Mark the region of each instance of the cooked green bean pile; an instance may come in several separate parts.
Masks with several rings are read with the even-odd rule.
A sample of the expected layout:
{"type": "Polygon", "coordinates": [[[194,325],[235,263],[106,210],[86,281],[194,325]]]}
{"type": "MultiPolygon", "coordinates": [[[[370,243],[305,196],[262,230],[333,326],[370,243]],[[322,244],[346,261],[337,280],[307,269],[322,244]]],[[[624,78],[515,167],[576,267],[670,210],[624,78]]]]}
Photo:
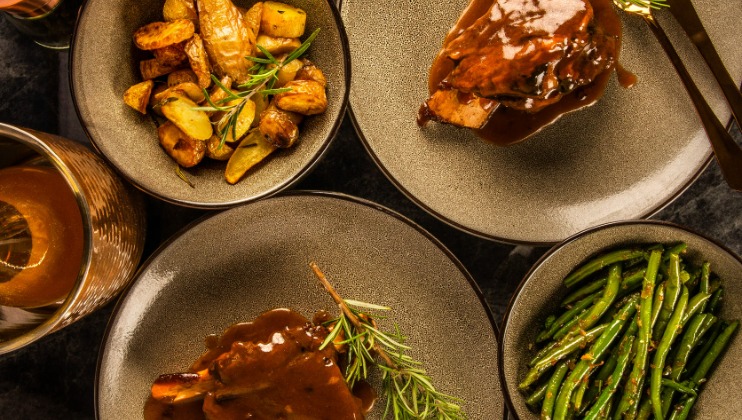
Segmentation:
{"type": "Polygon", "coordinates": [[[528,364],[530,369],[518,387],[527,395],[526,404],[544,419],[564,419],[576,417],[591,419],[681,419],[687,418],[715,362],[727,347],[740,321],[720,321],[719,316],[724,290],[720,280],[712,271],[709,263],[698,266],[682,258],[688,245],[681,243],[669,246],[653,245],[611,251],[593,258],[572,272],[563,281],[570,292],[561,303],[561,312],[548,317],[535,342],[541,348],[528,364]]]}

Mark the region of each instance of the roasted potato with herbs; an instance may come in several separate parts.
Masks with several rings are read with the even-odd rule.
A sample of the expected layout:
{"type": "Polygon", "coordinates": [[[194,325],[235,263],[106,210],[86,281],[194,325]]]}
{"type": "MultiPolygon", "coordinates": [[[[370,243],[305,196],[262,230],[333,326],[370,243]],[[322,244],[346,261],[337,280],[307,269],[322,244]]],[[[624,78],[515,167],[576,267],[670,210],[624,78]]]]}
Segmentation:
{"type": "Polygon", "coordinates": [[[197,165],[202,160],[206,153],[206,141],[194,139],[177,127],[174,123],[168,121],[158,126],[158,135],[160,143],[163,148],[180,166],[188,168],[197,165]]]}
{"type": "Polygon", "coordinates": [[[282,3],[270,1],[266,1],[263,5],[263,10],[261,22],[260,32],[273,37],[290,38],[298,38],[304,35],[306,21],[306,13],[301,9],[282,3]]]}
{"type": "Polygon", "coordinates": [[[302,114],[311,115],[322,112],[328,107],[325,91],[326,81],[322,72],[308,60],[292,57],[291,61],[284,63],[288,56],[303,45],[299,38],[305,33],[306,14],[303,10],[278,2],[256,2],[247,9],[238,8],[229,0],[165,0],[163,11],[164,22],[154,22],[143,26],[133,33],[134,45],[143,50],[150,51],[153,57],[139,62],[143,81],[132,86],[124,93],[124,102],[141,113],[146,113],[148,105],[153,112],[167,120],[158,126],[158,138],[163,149],[182,167],[194,167],[206,156],[214,160],[227,161],[225,180],[231,184],[238,182],[246,172],[278,148],[291,147],[298,139],[302,114]],[[268,90],[288,87],[289,91],[275,92],[268,90]],[[257,79],[258,83],[244,84],[257,79]],[[261,50],[256,47],[259,39],[261,50]]]}

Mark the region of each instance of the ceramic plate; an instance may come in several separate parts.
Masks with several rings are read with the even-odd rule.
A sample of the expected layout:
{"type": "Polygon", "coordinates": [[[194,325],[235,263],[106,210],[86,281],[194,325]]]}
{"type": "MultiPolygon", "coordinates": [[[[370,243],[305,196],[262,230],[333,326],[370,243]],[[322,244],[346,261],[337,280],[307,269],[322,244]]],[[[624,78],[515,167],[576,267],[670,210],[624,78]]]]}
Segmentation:
{"type": "MultiPolygon", "coordinates": [[[[286,306],[310,317],[318,310],[334,311],[336,306],[323,290],[307,265],[315,260],[342,296],[392,306],[392,315],[414,348],[412,355],[422,360],[441,390],[465,399],[464,410],[474,419],[503,419],[504,405],[497,372],[497,347],[495,323],[472,279],[451,253],[422,229],[393,212],[351,197],[316,193],[303,193],[277,197],[228,210],[197,223],[174,239],[149,259],[124,297],[120,300],[107,330],[97,376],[96,406],[99,419],[139,419],[152,382],[160,373],[183,371],[204,351],[204,338],[240,321],[251,320],[264,311],[286,306]]],[[[368,418],[381,419],[382,401],[368,418]]]]}
{"type": "MultiPolygon", "coordinates": [[[[462,0],[432,2],[428,1],[390,0],[382,3],[359,0],[343,0],[341,7],[353,57],[350,102],[356,127],[373,159],[398,188],[424,209],[451,225],[478,236],[513,243],[548,244],[557,242],[588,227],[611,221],[650,216],[680,194],[697,177],[710,160],[710,147],[689,99],[665,54],[641,19],[623,15],[623,44],[620,63],[638,76],[639,83],[631,89],[621,88],[613,75],[605,95],[595,106],[569,114],[523,143],[503,148],[486,143],[467,131],[433,123],[421,129],[416,123],[417,110],[426,98],[429,66],[441,47],[444,37],[469,2],[462,0]]],[[[736,81],[742,80],[742,32],[738,31],[742,13],[742,0],[695,2],[702,19],[727,68],[736,81]]],[[[670,19],[660,19],[722,121],[728,121],[730,114],[693,46],[670,19]]]]}
{"type": "MultiPolygon", "coordinates": [[[[502,336],[500,364],[504,390],[514,412],[523,420],[539,417],[529,411],[517,387],[527,371],[528,347],[534,340],[545,317],[556,309],[559,302],[566,294],[561,280],[583,261],[602,251],[635,243],[674,243],[682,241],[688,243],[688,254],[684,256],[697,264],[707,261],[711,262],[712,271],[721,277],[725,290],[720,320],[742,320],[742,260],[724,247],[704,237],[679,226],[663,222],[649,221],[631,221],[614,223],[592,229],[578,234],[547,252],[525,277],[517,289],[506,313],[502,336]]],[[[693,418],[701,419],[742,418],[742,401],[735,397],[739,392],[737,384],[742,380],[742,373],[735,364],[742,358],[742,338],[738,332],[724,355],[717,361],[711,377],[704,387],[694,408],[693,418]]]]}
{"type": "MultiPolygon", "coordinates": [[[[348,47],[343,26],[336,8],[327,0],[295,0],[290,3],[307,11],[307,35],[316,28],[321,28],[320,34],[310,49],[308,57],[323,70],[327,78],[328,109],[325,113],[307,119],[300,126],[300,139],[294,147],[279,151],[252,170],[236,185],[228,185],[224,179],[225,162],[217,162],[206,159],[196,167],[184,171],[196,187],[191,187],[177,176],[175,163],[160,147],[155,126],[151,118],[138,113],[123,103],[123,93],[130,86],[141,81],[138,68],[139,60],[147,57],[133,46],[132,35],[136,29],[150,22],[162,20],[162,0],[89,0],[82,9],[73,40],[70,68],[73,97],[79,116],[92,143],[117,170],[139,188],[161,199],[181,205],[204,208],[223,208],[269,196],[298,182],[319,160],[337,131],[346,107],[350,75],[348,47]]],[[[253,2],[235,1],[237,5],[246,6],[253,2]]]]}

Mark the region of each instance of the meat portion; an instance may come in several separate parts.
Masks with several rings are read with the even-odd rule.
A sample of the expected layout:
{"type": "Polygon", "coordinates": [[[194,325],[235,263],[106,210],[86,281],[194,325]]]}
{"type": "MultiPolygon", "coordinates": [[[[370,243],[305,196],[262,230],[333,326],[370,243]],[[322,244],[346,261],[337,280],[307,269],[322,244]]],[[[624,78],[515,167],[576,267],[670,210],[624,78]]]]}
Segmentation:
{"type": "MultiPolygon", "coordinates": [[[[226,331],[207,353],[197,360],[188,373],[162,375],[153,383],[152,398],[167,405],[193,404],[194,400],[204,402],[195,408],[201,411],[201,419],[314,419],[363,420],[362,402],[350,392],[337,363],[337,353],[332,345],[319,349],[328,332],[326,328],[311,323],[295,312],[279,308],[263,314],[253,322],[235,325],[226,331]]],[[[165,414],[148,417],[145,410],[145,419],[178,418],[165,414]]],[[[163,409],[158,413],[172,413],[163,409]]]]}
{"type": "MultiPolygon", "coordinates": [[[[424,115],[430,118],[464,127],[480,128],[487,122],[491,113],[500,106],[533,113],[555,103],[578,88],[589,84],[601,74],[612,69],[615,64],[618,45],[618,36],[606,32],[596,19],[593,7],[589,0],[496,0],[475,19],[470,10],[465,13],[446,41],[436,64],[448,70],[424,106],[424,115]]],[[[472,0],[481,6],[482,0],[472,0]]]]}

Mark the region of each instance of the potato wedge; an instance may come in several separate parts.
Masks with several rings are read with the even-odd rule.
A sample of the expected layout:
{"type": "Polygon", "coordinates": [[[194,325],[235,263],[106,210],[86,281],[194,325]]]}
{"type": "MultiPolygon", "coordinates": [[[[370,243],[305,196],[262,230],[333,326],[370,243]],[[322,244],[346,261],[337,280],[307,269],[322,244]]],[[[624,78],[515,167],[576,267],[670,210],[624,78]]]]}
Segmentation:
{"type": "Polygon", "coordinates": [[[247,27],[254,35],[257,38],[260,29],[262,14],[263,6],[263,2],[257,2],[248,10],[243,13],[244,20],[247,27]]]}
{"type": "Polygon", "coordinates": [[[168,155],[174,159],[180,166],[188,168],[197,165],[202,160],[206,153],[206,143],[202,140],[193,139],[171,122],[167,121],[158,127],[158,136],[161,145],[168,155]]]}
{"type": "Polygon", "coordinates": [[[125,92],[123,98],[125,103],[142,114],[146,114],[151,93],[155,83],[151,80],[146,80],[129,87],[125,92]]]}
{"type": "Polygon", "coordinates": [[[204,45],[213,66],[215,73],[220,76],[228,75],[238,83],[245,83],[249,78],[249,70],[253,63],[244,57],[254,55],[255,43],[255,34],[248,30],[242,15],[230,0],[196,0],[198,9],[200,30],[204,45]]]}
{"type": "Polygon", "coordinates": [[[172,87],[179,84],[189,82],[196,84],[198,83],[198,79],[195,73],[190,69],[180,69],[172,72],[168,74],[167,81],[167,86],[172,87]]]}
{"type": "Polygon", "coordinates": [[[292,38],[299,38],[304,34],[306,23],[306,14],[303,10],[280,2],[266,1],[263,5],[263,9],[260,32],[266,35],[275,37],[292,38]]]}
{"type": "Polygon", "coordinates": [[[314,115],[323,113],[327,108],[328,103],[324,86],[317,82],[312,80],[294,80],[287,83],[284,88],[291,88],[291,91],[280,93],[274,96],[274,101],[277,107],[283,110],[294,112],[305,115],[314,115]]]}
{"type": "Polygon", "coordinates": [[[195,31],[194,23],[186,19],[180,19],[170,22],[153,22],[138,29],[134,34],[134,43],[139,49],[146,50],[153,50],[166,47],[189,39],[194,35],[195,31]]]}
{"type": "Polygon", "coordinates": [[[161,113],[159,101],[155,99],[158,95],[160,93],[166,90],[169,87],[165,84],[159,83],[155,83],[149,99],[149,106],[152,110],[154,112],[159,116],[163,116],[162,111],[161,113]]]}
{"type": "MultiPolygon", "coordinates": [[[[220,134],[222,130],[227,129],[226,142],[234,142],[240,140],[247,132],[250,128],[255,117],[256,104],[251,100],[246,100],[240,112],[237,117],[237,122],[235,127],[236,137],[233,137],[234,134],[231,129],[227,128],[226,125],[227,119],[223,113],[215,117],[219,120],[218,126],[220,134]]],[[[234,100],[227,103],[227,105],[237,105],[241,103],[241,100],[234,100]]]]}
{"type": "Polygon", "coordinates": [[[192,70],[196,75],[198,79],[198,85],[203,88],[207,88],[212,84],[211,75],[211,65],[201,37],[197,34],[195,34],[186,44],[184,49],[189,61],[192,70]]]}
{"type": "Polygon", "coordinates": [[[183,94],[195,103],[201,103],[205,98],[203,91],[199,86],[192,82],[185,82],[174,86],[170,87],[163,91],[157,93],[154,97],[156,101],[161,102],[170,96],[181,94],[183,94]]]}
{"type": "Polygon", "coordinates": [[[229,159],[232,155],[235,149],[226,142],[222,144],[219,136],[214,135],[206,142],[207,146],[206,155],[211,159],[219,161],[225,161],[229,159]]]}
{"type": "Polygon", "coordinates": [[[194,24],[197,23],[198,19],[196,8],[193,0],[165,0],[163,7],[163,19],[168,22],[183,19],[191,20],[194,24]]]}
{"type": "Polygon", "coordinates": [[[250,99],[256,104],[255,117],[252,124],[251,128],[257,127],[259,125],[260,119],[261,114],[266,110],[269,105],[269,98],[259,93],[255,93],[250,99]]]}
{"type": "Polygon", "coordinates": [[[242,178],[247,171],[263,160],[269,155],[275,151],[276,147],[264,137],[260,130],[255,129],[250,131],[246,137],[242,140],[228,161],[225,173],[225,179],[230,184],[235,184],[242,178]]]}
{"type": "Polygon", "coordinates": [[[291,147],[297,141],[299,134],[298,126],[303,119],[303,115],[276,108],[275,98],[260,116],[259,130],[265,135],[272,144],[278,147],[285,148],[291,147]]]}
{"type": "Polygon", "coordinates": [[[324,86],[327,84],[324,74],[321,69],[320,69],[310,61],[307,59],[303,59],[304,65],[299,71],[296,76],[296,79],[307,80],[312,80],[317,82],[324,86]]]}
{"type": "Polygon", "coordinates": [[[297,60],[293,60],[282,67],[277,73],[277,81],[275,82],[274,87],[279,88],[283,87],[289,82],[295,79],[299,71],[304,65],[301,61],[297,60]]]}
{"type": "Polygon", "coordinates": [[[213,135],[213,129],[208,116],[205,112],[193,109],[198,106],[184,94],[176,91],[164,98],[159,103],[159,108],[163,115],[174,124],[188,136],[197,140],[207,140],[213,135]]]}
{"type": "MultiPolygon", "coordinates": [[[[262,47],[274,56],[290,53],[301,46],[301,41],[297,38],[286,38],[269,36],[264,34],[259,34],[256,40],[256,44],[262,47]]],[[[263,57],[264,55],[260,50],[256,53],[259,57],[263,57]]]]}
{"type": "Polygon", "coordinates": [[[172,66],[167,66],[160,63],[157,59],[153,58],[153,59],[144,60],[140,61],[140,72],[143,80],[150,80],[170,73],[178,68],[178,65],[172,66]]]}
{"type": "Polygon", "coordinates": [[[157,61],[164,66],[175,67],[179,66],[185,62],[188,58],[184,50],[185,42],[181,42],[153,50],[152,51],[157,61]]]}

